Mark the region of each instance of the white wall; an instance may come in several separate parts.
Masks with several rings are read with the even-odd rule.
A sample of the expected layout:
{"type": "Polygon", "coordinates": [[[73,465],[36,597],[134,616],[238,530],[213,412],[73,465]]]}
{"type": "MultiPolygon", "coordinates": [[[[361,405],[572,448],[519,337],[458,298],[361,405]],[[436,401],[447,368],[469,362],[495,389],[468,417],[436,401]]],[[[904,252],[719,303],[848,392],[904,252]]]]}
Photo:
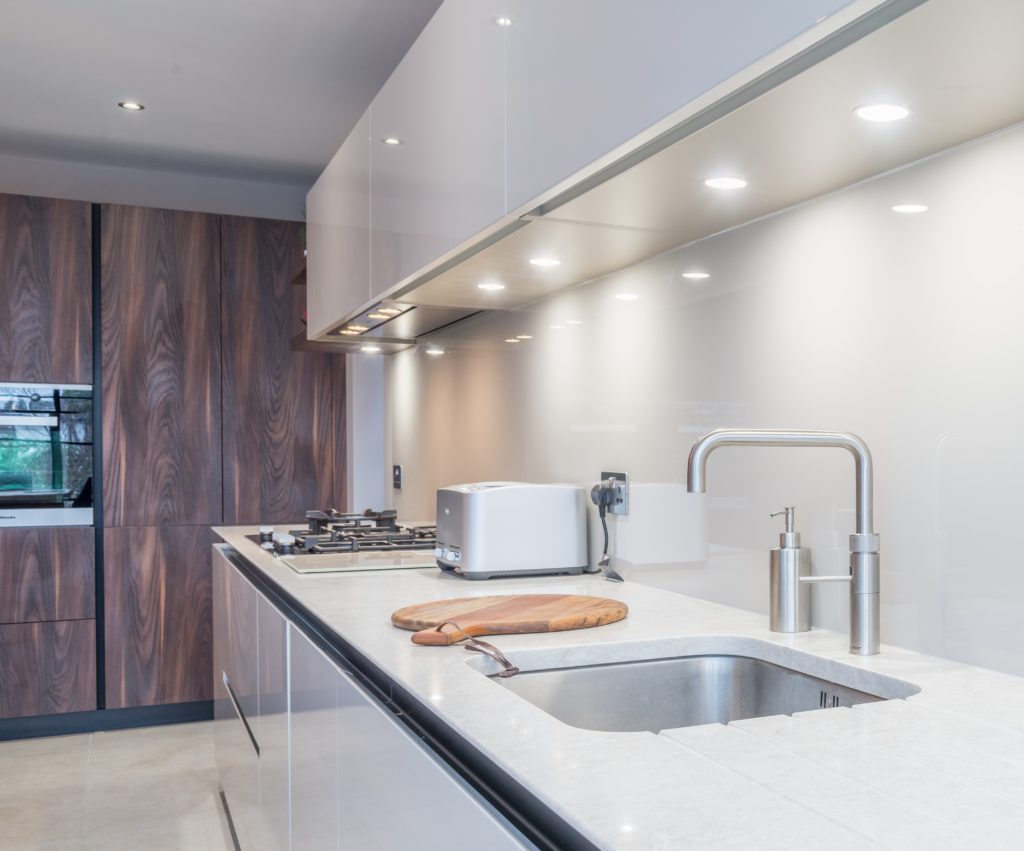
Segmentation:
{"type": "MultiPolygon", "coordinates": [[[[1024,332],[1024,129],[1019,127],[546,299],[524,311],[489,316],[453,328],[440,359],[410,349],[389,359],[388,384],[392,460],[405,465],[407,486],[394,502],[404,518],[432,516],[434,488],[454,482],[493,479],[588,482],[603,469],[624,469],[637,481],[685,481],[685,462],[693,440],[706,429],[729,426],[830,429],[858,432],[874,450],[876,525],[882,540],[883,641],[1024,675],[1024,550],[1015,531],[1024,516],[1024,332]],[[892,213],[892,203],[928,203],[930,211],[914,217],[892,213]],[[713,276],[703,283],[680,278],[687,268],[703,268],[713,276]],[[533,334],[534,340],[505,344],[514,334],[533,334]],[[641,298],[626,303],[613,297],[628,290],[641,298]],[[550,329],[570,318],[583,324],[550,329]]],[[[723,449],[711,458],[709,473],[711,557],[707,563],[635,570],[633,576],[765,612],[767,604],[767,554],[781,526],[767,514],[792,503],[819,574],[845,569],[847,536],[853,527],[853,466],[842,450],[723,449]]],[[[816,624],[846,630],[846,589],[831,585],[815,589],[816,624]]]]}
{"type": "Polygon", "coordinates": [[[29,157],[0,153],[0,193],[18,194],[102,203],[111,203],[192,211],[291,220],[302,220],[307,186],[288,183],[273,183],[179,172],[151,170],[29,157]]]}
{"type": "Polygon", "coordinates": [[[346,448],[347,502],[346,511],[359,512],[367,508],[379,509],[389,507],[389,469],[386,458],[385,423],[384,363],[381,357],[349,356],[345,358],[346,368],[346,448]]]}

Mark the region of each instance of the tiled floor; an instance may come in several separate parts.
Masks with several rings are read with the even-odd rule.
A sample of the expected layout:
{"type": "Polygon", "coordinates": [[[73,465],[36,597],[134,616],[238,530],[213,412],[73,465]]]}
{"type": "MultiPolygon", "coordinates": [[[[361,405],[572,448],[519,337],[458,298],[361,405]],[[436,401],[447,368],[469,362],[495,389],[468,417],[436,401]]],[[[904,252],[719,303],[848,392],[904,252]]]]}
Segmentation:
{"type": "Polygon", "coordinates": [[[200,723],[0,743],[0,851],[120,851],[125,848],[134,851],[230,851],[233,847],[220,803],[214,758],[212,722],[200,723]]]}

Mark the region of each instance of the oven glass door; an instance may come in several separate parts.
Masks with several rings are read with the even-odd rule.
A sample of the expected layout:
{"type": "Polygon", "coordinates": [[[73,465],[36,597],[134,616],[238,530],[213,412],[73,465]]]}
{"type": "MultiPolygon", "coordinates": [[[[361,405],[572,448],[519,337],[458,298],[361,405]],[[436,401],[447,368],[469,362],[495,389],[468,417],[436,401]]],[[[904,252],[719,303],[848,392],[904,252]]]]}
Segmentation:
{"type": "MultiPolygon", "coordinates": [[[[11,520],[14,509],[31,509],[31,518],[47,518],[39,510],[88,509],[91,523],[93,458],[92,409],[92,392],[89,386],[21,385],[0,385],[0,515],[11,520]]],[[[52,517],[55,522],[68,522],[52,517]]]]}

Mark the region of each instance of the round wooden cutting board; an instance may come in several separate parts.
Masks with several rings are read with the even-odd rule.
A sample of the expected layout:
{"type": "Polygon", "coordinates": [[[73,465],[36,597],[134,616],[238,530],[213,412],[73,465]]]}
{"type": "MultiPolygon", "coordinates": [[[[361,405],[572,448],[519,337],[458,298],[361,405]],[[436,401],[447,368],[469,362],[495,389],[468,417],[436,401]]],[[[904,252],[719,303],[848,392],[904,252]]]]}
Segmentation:
{"type": "Polygon", "coordinates": [[[391,619],[394,626],[415,632],[411,639],[415,643],[429,645],[448,645],[472,636],[548,632],[587,628],[613,623],[626,617],[629,608],[620,601],[592,596],[544,594],[540,595],[501,595],[461,598],[428,602],[405,607],[394,612],[391,619]],[[458,627],[447,625],[438,631],[437,626],[453,621],[458,627]]]}

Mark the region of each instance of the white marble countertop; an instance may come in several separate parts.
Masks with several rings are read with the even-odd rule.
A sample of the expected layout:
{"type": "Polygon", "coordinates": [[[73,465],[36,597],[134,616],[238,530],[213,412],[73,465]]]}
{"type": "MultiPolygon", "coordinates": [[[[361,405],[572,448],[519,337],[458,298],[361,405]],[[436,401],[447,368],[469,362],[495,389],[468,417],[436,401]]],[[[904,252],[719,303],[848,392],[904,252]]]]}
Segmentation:
{"type": "Polygon", "coordinates": [[[1024,679],[887,646],[874,658],[849,655],[848,636],[820,630],[788,636],[768,631],[767,617],[630,582],[610,584],[599,577],[542,577],[472,582],[431,569],[300,576],[244,538],[256,527],[233,527],[214,530],[259,570],[435,712],[465,738],[600,847],[612,849],[798,849],[802,848],[985,849],[1024,847],[1024,679]],[[711,652],[755,655],[789,665],[795,651],[809,672],[856,687],[857,677],[883,675],[914,684],[921,691],[905,699],[652,733],[611,733],[572,728],[481,675],[484,660],[457,647],[423,647],[412,644],[409,633],[390,626],[390,613],[403,606],[428,600],[498,593],[579,593],[619,598],[630,606],[629,618],[618,623],[582,631],[495,637],[494,642],[523,670],[711,652]]]}

